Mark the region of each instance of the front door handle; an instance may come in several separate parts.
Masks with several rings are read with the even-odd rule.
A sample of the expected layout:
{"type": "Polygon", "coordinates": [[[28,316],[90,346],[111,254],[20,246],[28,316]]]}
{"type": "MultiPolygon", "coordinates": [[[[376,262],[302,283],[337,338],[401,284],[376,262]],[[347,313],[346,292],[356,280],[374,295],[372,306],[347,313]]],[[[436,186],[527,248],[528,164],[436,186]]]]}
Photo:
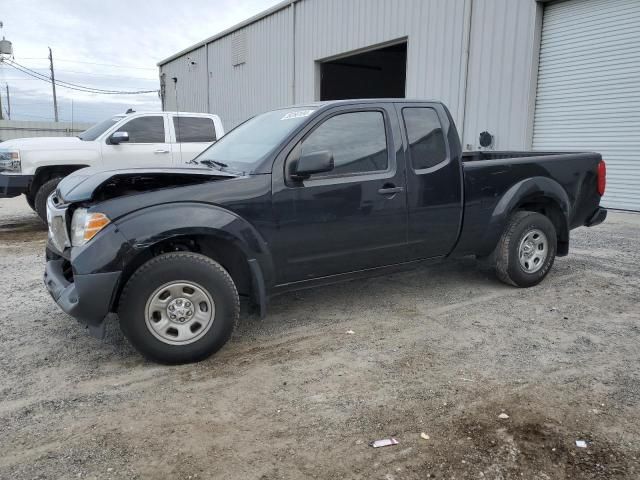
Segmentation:
{"type": "Polygon", "coordinates": [[[391,184],[385,184],[383,187],[378,190],[378,193],[382,195],[392,195],[396,193],[402,192],[404,191],[404,187],[399,186],[395,186],[391,184]]]}
{"type": "Polygon", "coordinates": [[[154,153],[159,154],[169,153],[169,150],[163,149],[158,149],[154,151],[154,153]]]}

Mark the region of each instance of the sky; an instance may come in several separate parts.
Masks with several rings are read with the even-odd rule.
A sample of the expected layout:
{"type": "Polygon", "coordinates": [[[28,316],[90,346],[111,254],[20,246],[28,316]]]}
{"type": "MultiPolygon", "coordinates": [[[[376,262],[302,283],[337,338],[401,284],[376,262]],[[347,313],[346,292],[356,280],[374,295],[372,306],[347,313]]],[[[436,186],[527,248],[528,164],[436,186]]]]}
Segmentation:
{"type": "MultiPolygon", "coordinates": [[[[107,2],[94,0],[1,0],[0,21],[5,25],[0,34],[13,43],[14,62],[49,76],[48,46],[52,48],[56,80],[102,89],[122,91],[157,90],[159,86],[157,62],[189,46],[228,28],[280,2],[282,0],[111,0],[107,2]]],[[[157,93],[130,95],[108,95],[80,92],[57,86],[59,121],[97,122],[115,113],[124,113],[127,109],[156,111],[162,109],[157,93]]],[[[29,76],[4,63],[0,63],[0,94],[6,119],[6,83],[10,88],[11,120],[45,121],[54,119],[52,91],[50,83],[29,76]]]]}

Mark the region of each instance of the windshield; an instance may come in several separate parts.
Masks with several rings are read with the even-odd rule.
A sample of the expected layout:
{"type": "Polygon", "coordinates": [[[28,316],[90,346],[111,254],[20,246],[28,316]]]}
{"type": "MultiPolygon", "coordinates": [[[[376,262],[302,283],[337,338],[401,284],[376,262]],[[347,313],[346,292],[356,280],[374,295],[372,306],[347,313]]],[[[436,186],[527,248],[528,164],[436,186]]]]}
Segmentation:
{"type": "Polygon", "coordinates": [[[115,116],[105,120],[97,124],[82,133],[77,137],[84,141],[92,141],[97,138],[112,126],[123,118],[124,118],[123,114],[118,116],[115,116]]]}
{"type": "Polygon", "coordinates": [[[231,131],[198,156],[194,160],[211,167],[223,169],[227,168],[231,171],[250,173],[259,165],[264,158],[268,155],[298,126],[304,122],[307,117],[313,113],[314,109],[296,108],[266,112],[254,117],[231,131]]]}

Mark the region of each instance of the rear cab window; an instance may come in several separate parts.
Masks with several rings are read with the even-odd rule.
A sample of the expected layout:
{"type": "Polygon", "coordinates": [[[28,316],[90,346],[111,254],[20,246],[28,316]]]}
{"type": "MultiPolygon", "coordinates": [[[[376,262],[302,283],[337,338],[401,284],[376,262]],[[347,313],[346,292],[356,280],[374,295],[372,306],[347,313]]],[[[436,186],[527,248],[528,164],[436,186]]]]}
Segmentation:
{"type": "Polygon", "coordinates": [[[448,159],[446,142],[439,118],[436,111],[432,108],[428,107],[407,107],[402,109],[402,113],[409,145],[409,151],[412,168],[416,171],[429,169],[443,163],[448,159]]]}
{"type": "Polygon", "coordinates": [[[181,115],[173,117],[173,121],[177,143],[211,143],[217,140],[216,133],[213,119],[205,117],[190,117],[181,115]]]}

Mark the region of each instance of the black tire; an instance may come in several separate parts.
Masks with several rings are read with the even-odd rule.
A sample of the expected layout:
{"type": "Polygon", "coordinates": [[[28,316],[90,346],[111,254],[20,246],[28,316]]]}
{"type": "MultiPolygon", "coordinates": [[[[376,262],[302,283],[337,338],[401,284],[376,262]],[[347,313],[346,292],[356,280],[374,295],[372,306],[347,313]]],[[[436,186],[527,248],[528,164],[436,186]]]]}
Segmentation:
{"type": "Polygon", "coordinates": [[[59,183],[62,179],[62,177],[56,177],[47,181],[40,186],[36,193],[34,203],[36,212],[41,219],[45,224],[47,223],[46,210],[46,205],[48,197],[53,193],[59,183]]]}
{"type": "Polygon", "coordinates": [[[125,286],[119,301],[118,313],[120,321],[120,326],[124,334],[137,350],[150,360],[166,364],[177,364],[195,362],[205,359],[220,349],[230,338],[238,321],[240,309],[239,298],[235,284],[229,274],[221,265],[204,255],[188,252],[177,252],[159,255],[142,265],[131,277],[125,286]],[[191,282],[201,287],[212,298],[214,314],[210,325],[204,334],[192,343],[182,345],[170,344],[158,338],[147,324],[146,313],[147,303],[162,286],[172,282],[191,282]]]}
{"type": "Polygon", "coordinates": [[[35,197],[29,192],[30,193],[25,193],[25,197],[28,204],[30,208],[34,211],[35,211],[35,197]]]}
{"type": "Polygon", "coordinates": [[[554,262],[557,250],[557,234],[553,223],[545,216],[537,212],[519,211],[511,215],[494,253],[497,277],[503,282],[518,287],[530,287],[536,285],[542,281],[548,273],[554,262]],[[531,273],[521,264],[519,256],[520,245],[528,234],[534,231],[541,231],[546,238],[546,257],[538,265],[532,266],[536,271],[531,273]]]}

